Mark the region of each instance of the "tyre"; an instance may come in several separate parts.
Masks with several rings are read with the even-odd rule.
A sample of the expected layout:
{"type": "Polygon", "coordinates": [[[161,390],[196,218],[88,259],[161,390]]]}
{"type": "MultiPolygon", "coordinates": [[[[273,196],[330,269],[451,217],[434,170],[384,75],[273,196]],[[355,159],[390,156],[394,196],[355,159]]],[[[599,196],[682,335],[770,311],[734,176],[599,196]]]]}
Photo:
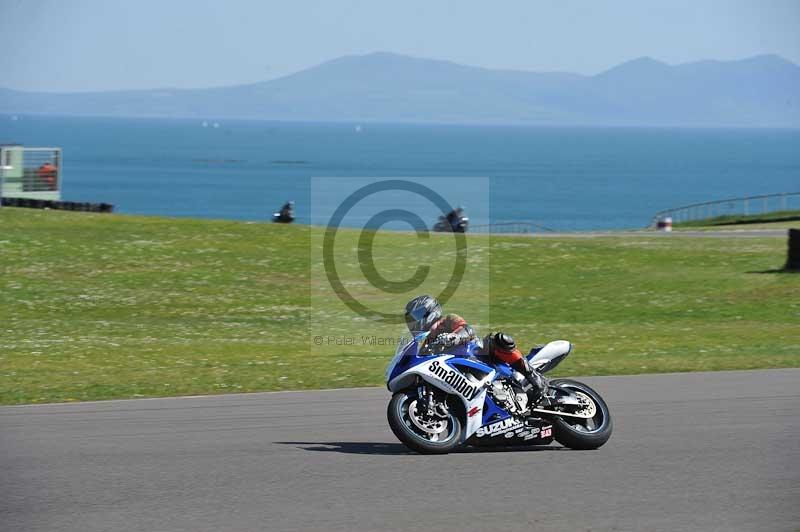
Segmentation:
{"type": "Polygon", "coordinates": [[[387,417],[391,430],[400,441],[410,449],[423,454],[446,454],[460,443],[462,432],[462,424],[458,417],[450,413],[446,416],[427,418],[417,410],[418,398],[416,391],[407,390],[396,393],[392,398],[387,409],[387,417]]]}
{"type": "Polygon", "coordinates": [[[606,404],[599,394],[587,385],[576,381],[564,379],[550,381],[550,386],[568,390],[587,402],[587,408],[593,409],[594,415],[590,418],[585,419],[566,417],[553,417],[554,431],[553,438],[566,447],[578,450],[589,450],[599,448],[608,441],[612,433],[613,425],[609,410],[606,404]]]}

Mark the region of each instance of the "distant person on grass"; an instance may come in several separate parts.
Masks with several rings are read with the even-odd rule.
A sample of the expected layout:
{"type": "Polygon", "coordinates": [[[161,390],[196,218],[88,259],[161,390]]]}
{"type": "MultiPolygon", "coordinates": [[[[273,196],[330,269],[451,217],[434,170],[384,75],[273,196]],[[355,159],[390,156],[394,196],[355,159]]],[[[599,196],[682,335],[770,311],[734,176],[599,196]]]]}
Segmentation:
{"type": "Polygon", "coordinates": [[[294,209],[294,201],[289,200],[285,203],[278,213],[274,213],[274,221],[280,223],[289,223],[293,222],[295,218],[294,209]]]}

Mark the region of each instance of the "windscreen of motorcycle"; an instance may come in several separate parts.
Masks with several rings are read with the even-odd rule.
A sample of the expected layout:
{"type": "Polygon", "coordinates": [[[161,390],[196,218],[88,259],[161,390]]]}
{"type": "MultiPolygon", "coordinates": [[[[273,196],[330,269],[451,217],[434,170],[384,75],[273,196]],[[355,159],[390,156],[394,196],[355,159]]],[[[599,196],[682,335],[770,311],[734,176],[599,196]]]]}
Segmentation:
{"type": "Polygon", "coordinates": [[[399,341],[394,355],[387,366],[385,373],[385,380],[387,384],[394,369],[397,365],[408,352],[409,347],[413,344],[421,343],[427,336],[429,332],[425,332],[414,336],[413,338],[404,338],[403,341],[399,341]]]}

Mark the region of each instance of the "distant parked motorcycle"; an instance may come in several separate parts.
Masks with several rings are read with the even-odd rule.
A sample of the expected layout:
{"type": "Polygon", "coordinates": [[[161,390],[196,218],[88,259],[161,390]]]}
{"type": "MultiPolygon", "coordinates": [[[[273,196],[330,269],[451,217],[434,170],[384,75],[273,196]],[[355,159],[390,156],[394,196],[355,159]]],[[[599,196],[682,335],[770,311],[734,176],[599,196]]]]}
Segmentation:
{"type": "MultiPolygon", "coordinates": [[[[395,436],[410,449],[426,454],[446,453],[461,445],[484,446],[547,445],[554,439],[565,446],[574,449],[595,449],[606,443],[612,432],[612,421],[608,407],[598,393],[585,384],[569,379],[549,380],[545,393],[534,401],[524,392],[526,378],[506,364],[491,360],[481,354],[481,345],[479,340],[455,347],[440,349],[426,343],[427,333],[423,333],[399,346],[386,371],[387,387],[393,394],[387,409],[388,422],[395,436]]],[[[530,365],[542,374],[550,371],[566,358],[572,349],[571,342],[561,340],[532,349],[527,357],[530,365]]]]}
{"type": "Polygon", "coordinates": [[[295,220],[294,209],[294,201],[287,201],[281,209],[277,212],[273,212],[273,222],[278,223],[291,223],[295,220]]]}
{"type": "Polygon", "coordinates": [[[446,216],[439,216],[438,222],[434,225],[433,230],[437,232],[445,232],[464,233],[467,231],[469,223],[469,218],[465,215],[462,207],[458,207],[452,211],[446,216]]]}

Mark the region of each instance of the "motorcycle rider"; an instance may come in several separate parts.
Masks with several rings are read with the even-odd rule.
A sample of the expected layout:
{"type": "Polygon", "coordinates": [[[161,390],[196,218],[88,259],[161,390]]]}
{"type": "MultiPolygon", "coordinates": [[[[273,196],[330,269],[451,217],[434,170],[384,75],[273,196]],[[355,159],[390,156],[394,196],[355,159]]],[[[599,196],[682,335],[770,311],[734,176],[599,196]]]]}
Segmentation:
{"type": "Polygon", "coordinates": [[[450,231],[455,232],[462,232],[459,227],[464,213],[464,208],[461,206],[459,206],[447,213],[446,220],[450,227],[450,231]]]}
{"type": "MultiPolygon", "coordinates": [[[[421,295],[408,302],[405,308],[405,320],[409,331],[413,334],[428,332],[426,343],[428,349],[439,347],[450,347],[463,344],[473,340],[477,340],[477,336],[472,328],[461,316],[454,314],[443,315],[441,304],[431,295],[421,295]]],[[[499,332],[489,334],[484,338],[481,354],[506,363],[526,377],[530,387],[526,390],[534,402],[538,401],[546,389],[546,382],[542,375],[532,368],[516,346],[514,338],[507,334],[499,332]]]]}
{"type": "Polygon", "coordinates": [[[281,223],[290,223],[295,220],[294,209],[294,201],[290,200],[284,204],[278,212],[274,214],[274,219],[281,223]]]}

